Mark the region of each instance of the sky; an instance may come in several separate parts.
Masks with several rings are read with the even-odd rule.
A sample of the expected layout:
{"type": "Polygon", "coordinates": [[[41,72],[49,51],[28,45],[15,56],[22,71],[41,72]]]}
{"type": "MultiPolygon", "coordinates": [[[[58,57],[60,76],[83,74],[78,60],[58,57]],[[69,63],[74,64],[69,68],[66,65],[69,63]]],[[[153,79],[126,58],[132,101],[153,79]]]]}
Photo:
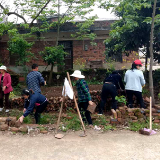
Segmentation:
{"type": "MultiPolygon", "coordinates": [[[[98,20],[110,20],[117,19],[117,17],[112,13],[110,12],[113,10],[106,11],[105,9],[101,9],[96,6],[92,7],[93,9],[93,11],[89,14],[86,16],[88,17],[96,15],[98,16],[98,20]]],[[[20,23],[24,21],[19,18],[17,20],[17,17],[13,15],[12,15],[8,17],[6,17],[8,21],[13,21],[17,23],[20,23]]],[[[6,4],[10,6],[12,12],[13,11],[15,10],[13,6],[13,0],[0,0],[0,2],[2,1],[6,4]]],[[[80,20],[77,16],[76,20],[80,20]]]]}

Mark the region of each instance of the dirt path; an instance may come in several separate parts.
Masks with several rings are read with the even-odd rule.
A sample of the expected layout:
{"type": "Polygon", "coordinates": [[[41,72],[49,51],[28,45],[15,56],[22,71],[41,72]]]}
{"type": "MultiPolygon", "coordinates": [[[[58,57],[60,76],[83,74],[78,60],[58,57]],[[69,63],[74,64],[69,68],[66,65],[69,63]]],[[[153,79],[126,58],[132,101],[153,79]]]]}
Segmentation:
{"type": "Polygon", "coordinates": [[[0,159],[3,160],[63,160],[160,160],[160,132],[152,136],[144,136],[137,133],[132,132],[128,131],[118,131],[102,133],[99,133],[95,131],[88,131],[88,136],[83,138],[78,136],[80,132],[72,133],[68,133],[62,140],[55,139],[53,135],[39,135],[35,137],[31,137],[27,135],[4,135],[0,131],[0,159]]]}

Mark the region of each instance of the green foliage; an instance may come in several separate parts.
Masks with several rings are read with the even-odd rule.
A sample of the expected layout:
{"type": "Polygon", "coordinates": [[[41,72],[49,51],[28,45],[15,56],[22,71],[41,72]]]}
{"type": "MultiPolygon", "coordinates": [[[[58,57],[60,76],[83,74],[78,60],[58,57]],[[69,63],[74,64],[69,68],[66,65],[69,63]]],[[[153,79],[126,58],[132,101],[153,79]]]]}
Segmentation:
{"type": "Polygon", "coordinates": [[[25,64],[30,61],[33,56],[33,52],[32,54],[31,51],[30,51],[32,47],[33,43],[27,41],[27,39],[26,41],[22,35],[18,34],[16,29],[14,30],[10,30],[9,32],[10,40],[8,42],[8,49],[11,54],[15,54],[18,55],[17,61],[17,65],[23,66],[24,70],[26,70],[25,64]]]}
{"type": "Polygon", "coordinates": [[[25,117],[23,122],[26,124],[32,124],[32,118],[29,114],[27,117],[25,117]]]}
{"type": "Polygon", "coordinates": [[[82,58],[77,58],[74,62],[74,66],[75,64],[74,68],[76,69],[84,70],[83,69],[85,68],[85,64],[86,60],[82,58]],[[77,67],[78,68],[76,68],[76,67],[77,67]]]}
{"type": "Polygon", "coordinates": [[[104,131],[113,130],[116,128],[115,126],[111,125],[107,124],[109,125],[105,125],[104,127],[104,131]]]}
{"type": "MultiPolygon", "coordinates": [[[[138,51],[138,49],[144,47],[145,49],[146,56],[149,57],[149,40],[150,38],[152,10],[153,1],[140,0],[129,1],[131,0],[125,0],[119,1],[116,3],[113,1],[107,0],[109,1],[102,1],[101,3],[101,7],[107,9],[107,10],[114,6],[114,10],[113,11],[120,19],[116,21],[112,24],[110,33],[109,34],[109,38],[105,41],[106,45],[106,55],[110,55],[110,56],[126,54],[128,56],[131,52],[132,51],[138,51]]],[[[160,12],[158,8],[160,5],[159,1],[157,4],[156,17],[155,27],[154,42],[154,57],[156,60],[160,59],[158,55],[158,52],[160,49],[158,46],[160,42],[159,35],[159,26],[160,28],[159,18],[160,12]]]]}
{"type": "Polygon", "coordinates": [[[62,122],[63,120],[63,125],[61,125],[61,130],[65,132],[68,130],[72,130],[77,131],[81,129],[81,123],[79,119],[77,114],[74,114],[70,112],[69,114],[68,112],[68,116],[73,117],[71,119],[63,118],[62,122]]]}
{"type": "Polygon", "coordinates": [[[158,99],[160,99],[160,93],[158,93],[158,99]]]}
{"type": "Polygon", "coordinates": [[[115,99],[116,100],[120,103],[122,103],[126,105],[126,98],[123,94],[122,96],[116,96],[115,99]]]}
{"type": "Polygon", "coordinates": [[[14,87],[12,92],[10,92],[10,94],[9,98],[12,99],[16,97],[22,96],[21,95],[22,88],[19,83],[18,85],[14,87]]]}
{"type": "Polygon", "coordinates": [[[50,66],[50,64],[54,64],[54,66],[58,65],[56,66],[64,65],[64,57],[67,53],[64,51],[64,47],[61,45],[53,47],[45,47],[45,50],[39,53],[42,55],[42,56],[45,62],[47,62],[50,66]]]}
{"type": "MultiPolygon", "coordinates": [[[[129,125],[129,129],[132,131],[139,131],[141,129],[145,128],[149,128],[149,119],[145,120],[147,121],[142,122],[138,121],[139,122],[130,122],[129,125]]],[[[153,123],[152,126],[153,129],[160,129],[160,125],[159,125],[155,123],[153,123]]]]}
{"type": "Polygon", "coordinates": [[[102,125],[106,126],[108,123],[107,119],[106,121],[106,116],[105,115],[101,115],[103,116],[96,117],[96,119],[93,123],[98,126],[101,125],[102,125]]]}
{"type": "Polygon", "coordinates": [[[94,45],[92,46],[96,45],[96,43],[92,41],[94,41],[96,37],[96,34],[91,32],[90,30],[90,26],[94,24],[94,22],[97,17],[98,16],[93,16],[95,17],[87,18],[86,18],[84,22],[77,23],[77,25],[75,25],[79,28],[79,32],[78,30],[75,34],[71,34],[72,37],[75,37],[79,40],[84,40],[86,38],[91,40],[91,45],[94,45]]]}
{"type": "Polygon", "coordinates": [[[46,113],[44,113],[43,115],[42,113],[40,120],[40,124],[54,124],[55,123],[57,119],[55,115],[46,113]]]}
{"type": "Polygon", "coordinates": [[[147,88],[143,88],[142,91],[142,95],[144,96],[148,96],[149,94],[149,90],[147,88]]]}

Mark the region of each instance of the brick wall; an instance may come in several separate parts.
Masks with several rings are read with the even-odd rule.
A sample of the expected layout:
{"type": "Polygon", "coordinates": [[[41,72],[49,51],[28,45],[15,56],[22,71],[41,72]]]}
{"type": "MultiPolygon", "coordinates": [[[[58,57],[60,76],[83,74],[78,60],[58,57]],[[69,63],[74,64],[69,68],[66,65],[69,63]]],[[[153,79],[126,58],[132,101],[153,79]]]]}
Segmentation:
{"type": "Polygon", "coordinates": [[[85,62],[96,60],[102,60],[104,63],[105,59],[104,53],[105,49],[105,45],[103,44],[103,40],[98,40],[96,41],[97,45],[98,46],[92,46],[90,43],[90,41],[73,41],[73,61],[74,63],[77,59],[81,59],[83,58],[85,62]],[[88,49],[86,50],[84,49],[85,45],[88,49]]]}
{"type": "MultiPolygon", "coordinates": [[[[105,46],[103,42],[105,40],[101,39],[103,40],[98,40],[94,41],[98,44],[96,46],[92,46],[90,43],[90,41],[82,41],[74,40],[73,43],[73,63],[77,62],[77,60],[83,61],[85,65],[89,63],[91,61],[102,61],[104,64],[105,60],[105,56],[104,54],[105,50],[105,46]]],[[[45,45],[48,46],[54,46],[55,44],[56,43],[52,41],[48,42],[44,42],[46,43],[39,41],[36,41],[32,48],[32,53],[36,54],[35,55],[35,57],[26,65],[31,66],[31,64],[36,63],[40,66],[46,66],[46,62],[45,64],[42,58],[39,54],[39,52],[44,50],[45,45]]],[[[7,49],[7,42],[0,42],[0,58],[2,62],[4,65],[9,66],[10,64],[10,59],[9,52],[7,49]]],[[[130,56],[123,55],[123,63],[132,63],[136,58],[137,60],[138,56],[137,52],[133,52],[130,56]]],[[[13,59],[11,58],[11,60],[15,60],[13,59]]]]}
{"type": "Polygon", "coordinates": [[[4,63],[3,64],[7,66],[8,64],[9,66],[10,60],[9,55],[9,51],[7,49],[7,42],[3,42],[3,44],[1,41],[0,46],[0,62],[4,63]]]}

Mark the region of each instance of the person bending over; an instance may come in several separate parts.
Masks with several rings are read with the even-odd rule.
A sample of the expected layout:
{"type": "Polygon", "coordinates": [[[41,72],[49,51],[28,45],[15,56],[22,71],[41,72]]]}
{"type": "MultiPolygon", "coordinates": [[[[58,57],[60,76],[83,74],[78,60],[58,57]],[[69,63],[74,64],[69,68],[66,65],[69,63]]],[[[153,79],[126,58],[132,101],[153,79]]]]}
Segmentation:
{"type": "Polygon", "coordinates": [[[22,95],[25,100],[24,108],[23,113],[24,113],[19,119],[22,124],[23,120],[23,119],[33,112],[33,111],[36,106],[35,117],[36,123],[37,125],[40,121],[40,114],[44,111],[47,106],[48,102],[46,97],[38,92],[33,92],[33,90],[23,89],[22,94],[22,95]]]}
{"type": "Polygon", "coordinates": [[[125,87],[128,100],[128,106],[129,108],[133,108],[133,95],[135,95],[137,99],[137,100],[139,103],[141,108],[145,108],[145,107],[142,96],[142,86],[146,85],[145,84],[145,80],[144,77],[143,72],[139,70],[142,65],[141,61],[139,60],[135,60],[132,65],[132,68],[131,69],[126,71],[124,79],[125,83],[126,83],[125,87]]]}
{"type": "Polygon", "coordinates": [[[109,94],[112,98],[112,105],[111,110],[114,116],[114,118],[117,118],[116,110],[117,108],[117,100],[116,102],[115,97],[118,95],[117,92],[118,89],[124,90],[124,85],[122,81],[122,79],[119,73],[117,72],[119,71],[113,71],[109,76],[105,78],[104,83],[102,88],[101,99],[99,111],[99,115],[102,115],[103,113],[104,107],[106,103],[108,95],[109,97],[109,94]]]}

